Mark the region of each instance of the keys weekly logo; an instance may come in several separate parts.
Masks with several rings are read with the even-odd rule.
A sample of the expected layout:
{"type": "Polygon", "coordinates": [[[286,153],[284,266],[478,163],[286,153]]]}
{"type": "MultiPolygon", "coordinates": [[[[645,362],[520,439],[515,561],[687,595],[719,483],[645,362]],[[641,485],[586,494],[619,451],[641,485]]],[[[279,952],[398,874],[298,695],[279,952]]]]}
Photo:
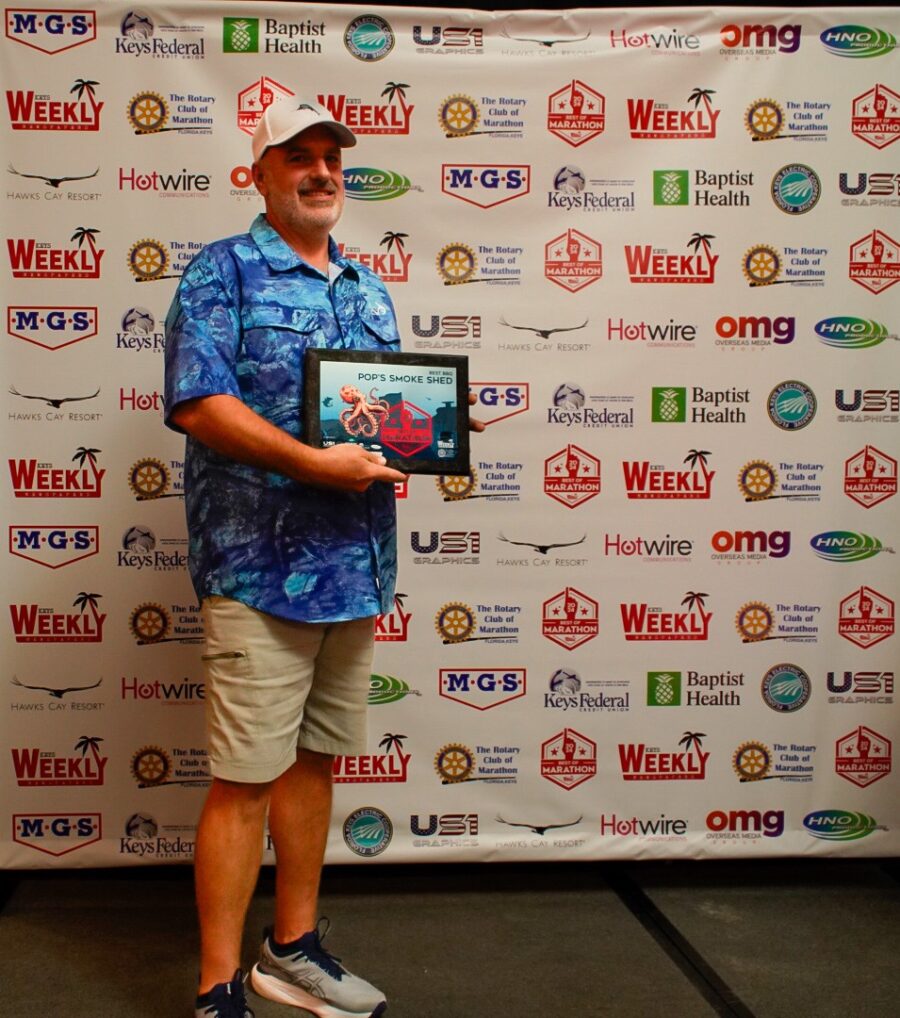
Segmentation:
{"type": "Polygon", "coordinates": [[[717,121],[721,111],[714,110],[710,98],[716,91],[712,89],[695,88],[687,98],[686,102],[693,105],[693,109],[671,109],[667,103],[652,99],[627,99],[627,108],[629,129],[633,139],[672,139],[687,140],[715,138],[717,121]]]}
{"type": "Polygon", "coordinates": [[[627,641],[707,641],[709,632],[709,623],[714,613],[704,611],[707,593],[688,591],[680,604],[687,609],[683,611],[666,611],[659,607],[641,603],[620,603],[620,612],[624,636],[627,641]]]}
{"type": "Polygon", "coordinates": [[[328,109],[334,119],[346,125],[356,134],[395,135],[408,135],[410,131],[410,121],[415,106],[406,104],[406,89],[410,86],[388,81],[380,95],[388,100],[383,103],[374,102],[364,103],[359,97],[350,97],[345,94],[319,94],[316,101],[328,109]]]}
{"type": "Polygon", "coordinates": [[[357,247],[348,247],[339,242],[339,251],[342,256],[360,262],[377,274],[382,281],[392,283],[407,282],[409,278],[409,265],[413,255],[405,250],[404,242],[408,237],[407,233],[387,230],[379,243],[379,247],[384,247],[385,251],[366,251],[357,247]]]}
{"type": "Polygon", "coordinates": [[[708,451],[691,449],[683,462],[689,465],[687,469],[671,470],[647,461],[623,461],[622,465],[627,497],[631,499],[710,499],[712,480],[716,472],[707,470],[708,451]]]}
{"type": "Polygon", "coordinates": [[[367,783],[406,782],[409,762],[412,755],[403,752],[402,748],[406,735],[385,733],[378,746],[385,751],[380,754],[349,756],[336,756],[334,760],[333,779],[335,783],[367,783]]]}
{"type": "Polygon", "coordinates": [[[94,41],[96,37],[96,15],[94,11],[86,10],[16,8],[6,8],[5,13],[5,32],[6,38],[42,52],[51,55],[94,41]]]}
{"type": "Polygon", "coordinates": [[[707,234],[693,233],[686,246],[695,253],[689,255],[671,254],[665,249],[649,244],[624,246],[627,270],[632,284],[656,283],[679,284],[713,284],[715,280],[715,268],[720,256],[712,254],[710,242],[714,236],[707,234]]]}
{"type": "Polygon", "coordinates": [[[102,643],[102,630],[108,614],[98,611],[98,602],[102,595],[81,591],[71,605],[79,609],[78,613],[62,611],[36,604],[9,604],[11,622],[17,643],[102,643]]]}
{"type": "Polygon", "coordinates": [[[83,279],[96,279],[100,277],[100,264],[105,251],[96,247],[95,237],[100,231],[95,228],[78,226],[68,240],[75,243],[75,247],[55,247],[48,242],[40,242],[32,238],[7,238],[7,249],[11,271],[14,278],[83,279]]]}
{"type": "Polygon", "coordinates": [[[685,732],[678,743],[684,750],[666,753],[657,747],[644,744],[619,744],[618,749],[621,773],[625,781],[666,780],[704,780],[706,776],[706,766],[710,753],[702,749],[703,732],[685,732]]]}
{"type": "Polygon", "coordinates": [[[74,753],[81,755],[58,756],[55,751],[49,751],[39,748],[12,748],[11,752],[18,785],[22,787],[57,786],[98,786],[104,784],[105,769],[109,758],[100,755],[99,743],[104,740],[100,737],[81,736],[74,746],[74,753]]]}
{"type": "Polygon", "coordinates": [[[31,459],[8,459],[8,466],[14,494],[18,498],[100,498],[102,481],[107,470],[97,468],[96,462],[99,449],[79,447],[71,459],[77,463],[77,467],[56,467],[49,463],[31,459]]]}
{"type": "Polygon", "coordinates": [[[100,130],[100,114],[105,103],[95,99],[95,88],[99,81],[78,78],[70,88],[68,94],[74,98],[55,99],[44,93],[38,93],[32,90],[6,90],[6,99],[10,125],[13,130],[32,131],[84,131],[95,132],[100,130]]]}

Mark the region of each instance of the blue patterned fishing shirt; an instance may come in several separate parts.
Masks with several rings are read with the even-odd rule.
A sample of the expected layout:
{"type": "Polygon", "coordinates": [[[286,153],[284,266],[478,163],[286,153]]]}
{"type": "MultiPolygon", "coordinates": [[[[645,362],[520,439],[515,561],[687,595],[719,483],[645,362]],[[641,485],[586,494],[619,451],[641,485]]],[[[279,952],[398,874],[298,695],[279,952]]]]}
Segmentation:
{"type": "MultiPolygon", "coordinates": [[[[340,256],[336,244],[330,239],[331,281],[303,261],[260,214],[247,233],[209,244],[190,264],[181,279],[166,321],[165,423],[177,430],[169,415],[184,400],[218,394],[231,395],[298,440],[302,434],[303,353],[307,347],[397,350],[400,342],[393,306],[382,281],[365,266],[340,256]]],[[[391,610],[396,574],[396,523],[393,485],[379,482],[360,494],[307,486],[274,472],[235,462],[188,436],[186,445],[185,488],[189,538],[189,571],[199,599],[215,594],[231,598],[278,617],[309,622],[345,621],[391,610]]]]}

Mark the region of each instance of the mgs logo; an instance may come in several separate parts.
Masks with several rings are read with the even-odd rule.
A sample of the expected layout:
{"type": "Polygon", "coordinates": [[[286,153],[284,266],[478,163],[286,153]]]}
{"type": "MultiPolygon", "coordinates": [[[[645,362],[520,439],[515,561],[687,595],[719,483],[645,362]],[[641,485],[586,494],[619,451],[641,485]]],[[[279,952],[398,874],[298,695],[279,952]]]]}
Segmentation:
{"type": "Polygon", "coordinates": [[[50,351],[58,350],[98,334],[98,311],[96,306],[7,306],[7,331],[12,336],[50,351]]]}
{"type": "Polygon", "coordinates": [[[529,408],[529,382],[470,382],[469,388],[476,396],[477,416],[487,425],[493,424],[518,414],[526,412],[529,408]]]}
{"type": "Polygon", "coordinates": [[[526,164],[442,164],[442,192],[448,195],[482,208],[490,208],[528,194],[530,190],[531,166],[526,164]]]}
{"type": "Polygon", "coordinates": [[[5,12],[5,32],[6,38],[42,52],[51,55],[94,41],[96,37],[96,16],[95,11],[58,9],[7,8],[5,12]]]}
{"type": "Polygon", "coordinates": [[[56,569],[97,554],[99,550],[99,526],[9,526],[9,550],[11,554],[51,569],[56,569]]]}
{"type": "Polygon", "coordinates": [[[507,703],[526,694],[526,672],[525,668],[505,669],[458,669],[440,669],[439,674],[439,695],[445,698],[482,711],[507,703]]]}
{"type": "Polygon", "coordinates": [[[572,146],[577,147],[602,134],[605,128],[605,97],[582,81],[575,79],[549,96],[547,123],[548,130],[572,146]]]}
{"type": "Polygon", "coordinates": [[[100,841],[102,837],[102,818],[100,813],[44,813],[40,814],[13,814],[13,840],[17,843],[54,857],[60,857],[81,848],[100,841]]]}

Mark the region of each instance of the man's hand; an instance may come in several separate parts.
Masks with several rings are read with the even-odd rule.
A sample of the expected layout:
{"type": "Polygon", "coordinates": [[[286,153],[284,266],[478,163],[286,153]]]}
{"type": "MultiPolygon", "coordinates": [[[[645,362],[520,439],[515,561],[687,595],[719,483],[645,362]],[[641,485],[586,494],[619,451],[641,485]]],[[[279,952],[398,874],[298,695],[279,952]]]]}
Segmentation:
{"type": "MultiPolygon", "coordinates": [[[[480,420],[470,417],[469,418],[469,430],[473,432],[484,432],[486,428],[486,424],[480,420]]],[[[468,395],[468,402],[471,407],[477,403],[477,396],[471,392],[468,395]]]]}
{"type": "Polygon", "coordinates": [[[400,483],[407,479],[407,475],[397,470],[387,467],[385,457],[352,444],[339,444],[325,449],[317,450],[308,467],[306,479],[309,483],[347,491],[364,491],[374,482],[400,483]]]}

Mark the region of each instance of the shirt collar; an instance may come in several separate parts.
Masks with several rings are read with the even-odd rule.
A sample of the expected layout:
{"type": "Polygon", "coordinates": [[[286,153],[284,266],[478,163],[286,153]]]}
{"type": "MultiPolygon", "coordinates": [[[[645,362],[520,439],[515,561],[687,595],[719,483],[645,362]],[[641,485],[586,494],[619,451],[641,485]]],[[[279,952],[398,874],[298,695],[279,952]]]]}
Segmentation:
{"type": "MultiPolygon", "coordinates": [[[[274,271],[288,271],[302,268],[308,271],[314,271],[283,239],[267,220],[264,214],[260,213],[251,224],[250,233],[262,256],[274,271]]],[[[358,278],[358,273],[352,260],[341,255],[338,246],[333,238],[329,236],[329,261],[338,266],[339,270],[358,278]]]]}

